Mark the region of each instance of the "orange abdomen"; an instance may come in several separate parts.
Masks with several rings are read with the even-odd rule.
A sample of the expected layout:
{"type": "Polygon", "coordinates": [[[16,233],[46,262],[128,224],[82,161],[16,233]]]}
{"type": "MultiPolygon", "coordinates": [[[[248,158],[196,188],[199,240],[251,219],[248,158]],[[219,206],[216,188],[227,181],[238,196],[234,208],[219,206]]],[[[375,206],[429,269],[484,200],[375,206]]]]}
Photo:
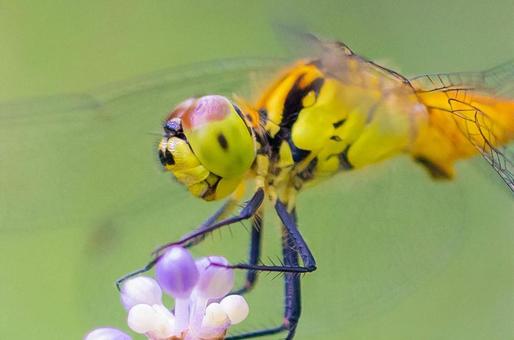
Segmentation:
{"type": "Polygon", "coordinates": [[[428,168],[434,178],[451,178],[454,173],[453,163],[457,160],[471,157],[482,151],[488,153],[492,148],[507,144],[514,139],[514,104],[513,100],[467,91],[446,90],[440,91],[418,93],[419,100],[427,107],[428,117],[426,124],[421,127],[414,144],[410,151],[417,160],[428,168]]]}

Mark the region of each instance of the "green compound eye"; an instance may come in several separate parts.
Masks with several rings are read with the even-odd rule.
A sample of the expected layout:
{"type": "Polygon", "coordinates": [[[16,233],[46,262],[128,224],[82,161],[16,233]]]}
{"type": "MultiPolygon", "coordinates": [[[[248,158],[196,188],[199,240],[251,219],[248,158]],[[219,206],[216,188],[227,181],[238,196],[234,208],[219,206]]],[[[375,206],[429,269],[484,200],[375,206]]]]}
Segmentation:
{"type": "Polygon", "coordinates": [[[213,173],[223,178],[239,178],[248,170],[253,162],[256,153],[254,140],[251,131],[230,101],[226,97],[212,95],[199,98],[192,109],[185,113],[182,117],[182,123],[185,135],[193,151],[203,166],[213,173]]]}

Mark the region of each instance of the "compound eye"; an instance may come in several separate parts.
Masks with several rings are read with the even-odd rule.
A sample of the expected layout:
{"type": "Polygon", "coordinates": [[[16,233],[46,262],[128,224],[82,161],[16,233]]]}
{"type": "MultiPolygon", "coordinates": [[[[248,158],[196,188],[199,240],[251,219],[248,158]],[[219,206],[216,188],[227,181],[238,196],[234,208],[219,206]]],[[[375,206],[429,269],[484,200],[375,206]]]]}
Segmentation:
{"type": "Polygon", "coordinates": [[[165,122],[163,126],[163,129],[165,133],[165,136],[168,137],[177,136],[183,133],[182,129],[181,120],[178,118],[173,118],[166,121],[165,122]]]}
{"type": "Polygon", "coordinates": [[[229,100],[221,96],[205,96],[198,99],[194,108],[183,115],[182,122],[184,133],[194,152],[202,164],[213,173],[224,178],[234,178],[241,177],[251,166],[255,157],[255,145],[252,133],[243,119],[229,100]]]}

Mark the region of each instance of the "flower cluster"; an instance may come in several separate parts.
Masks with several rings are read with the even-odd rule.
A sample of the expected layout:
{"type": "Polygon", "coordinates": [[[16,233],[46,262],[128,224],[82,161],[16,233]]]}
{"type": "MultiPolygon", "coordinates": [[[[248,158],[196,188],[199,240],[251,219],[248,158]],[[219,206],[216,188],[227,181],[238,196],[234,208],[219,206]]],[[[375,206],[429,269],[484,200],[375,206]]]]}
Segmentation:
{"type": "MultiPolygon", "coordinates": [[[[233,287],[234,281],[234,275],[232,269],[213,264],[229,264],[225,258],[216,256],[205,257],[195,261],[191,255],[186,249],[179,247],[172,247],[160,258],[156,265],[156,279],[144,276],[135,277],[124,282],[121,288],[121,301],[128,313],[127,323],[130,329],[137,333],[145,335],[149,340],[161,340],[184,339],[188,340],[205,339],[223,339],[229,327],[242,321],[247,317],[249,309],[245,299],[239,295],[227,295],[233,287]],[[162,291],[172,296],[175,301],[173,312],[163,305],[162,298],[162,291]]],[[[115,328],[98,328],[88,334],[84,340],[131,340],[130,336],[115,328]]]]}

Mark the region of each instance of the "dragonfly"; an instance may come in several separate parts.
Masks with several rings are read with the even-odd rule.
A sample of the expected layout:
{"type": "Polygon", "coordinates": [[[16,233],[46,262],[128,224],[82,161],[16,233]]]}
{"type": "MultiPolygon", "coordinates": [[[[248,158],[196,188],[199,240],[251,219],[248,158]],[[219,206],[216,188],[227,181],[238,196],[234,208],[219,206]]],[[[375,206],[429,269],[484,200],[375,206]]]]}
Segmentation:
{"type": "Polygon", "coordinates": [[[164,169],[169,172],[194,195],[208,201],[229,198],[219,210],[195,230],[176,241],[164,245],[155,251],[155,257],[147,266],[124,277],[118,282],[151,269],[166,249],[172,246],[193,246],[214,230],[245,220],[251,219],[252,229],[249,262],[232,265],[212,263],[215,265],[248,271],[245,286],[237,293],[245,293],[254,286],[257,271],[284,272],[285,289],[284,320],[280,326],[228,337],[232,339],[251,338],[286,331],[288,340],[294,337],[301,311],[300,274],[314,272],[317,267],[315,258],[297,226],[296,197],[302,190],[337,173],[360,169],[399,155],[408,154],[436,180],[451,179],[455,176],[454,163],[480,154],[498,174],[510,191],[514,192],[513,153],[503,147],[514,139],[514,100],[508,98],[505,93],[511,85],[513,69],[511,63],[482,73],[427,75],[410,79],[360,56],[343,43],[315,39],[314,43],[321,52],[317,58],[298,61],[281,73],[256,102],[250,103],[238,97],[232,100],[216,94],[189,98],[174,108],[164,121],[162,139],[158,147],[159,158],[164,169]],[[282,223],[282,244],[283,260],[280,265],[259,265],[260,234],[265,200],[270,201],[282,223]],[[247,185],[253,194],[237,215],[225,218],[240,202],[247,185]]]}
{"type": "MultiPolygon", "coordinates": [[[[163,124],[163,136],[157,148],[158,157],[164,170],[171,173],[192,195],[207,201],[226,200],[222,207],[197,228],[177,241],[166,244],[156,250],[153,259],[145,267],[123,277],[117,283],[151,269],[166,249],[175,245],[190,247],[202,241],[207,234],[240,221],[251,220],[249,261],[230,266],[247,271],[245,285],[237,292],[246,293],[253,288],[260,271],[283,273],[285,290],[284,320],[279,326],[231,336],[236,339],[286,332],[289,339],[294,338],[301,311],[300,274],[314,271],[317,265],[312,252],[297,226],[296,202],[299,193],[337,174],[366,168],[389,159],[407,155],[434,180],[452,180],[455,176],[454,163],[480,155],[484,158],[510,191],[514,191],[513,154],[508,145],[514,137],[514,103],[511,99],[514,65],[510,63],[481,72],[424,75],[411,79],[358,55],[343,43],[321,40],[308,34],[307,38],[315,53],[286,66],[276,60],[251,59],[217,63],[213,75],[199,70],[198,64],[186,70],[142,78],[128,86],[115,84],[84,95],[50,98],[21,104],[13,103],[0,106],[3,121],[8,121],[10,125],[39,124],[52,130],[55,123],[67,122],[67,138],[73,138],[78,130],[89,138],[73,143],[69,152],[70,166],[91,163],[88,147],[103,143],[104,127],[113,122],[118,125],[120,141],[110,147],[128,163],[112,164],[115,169],[122,169],[133,160],[134,153],[127,154],[124,146],[132,144],[126,122],[131,116],[142,116],[150,112],[125,110],[120,118],[104,109],[121,103],[126,108],[143,93],[148,93],[147,103],[159,97],[160,107],[147,106],[153,111],[169,110],[176,97],[198,95],[189,91],[198,84],[215,83],[219,93],[188,98],[170,111],[163,124]],[[259,261],[265,201],[271,203],[282,224],[282,264],[266,266],[259,261]],[[256,100],[224,96],[240,86],[242,73],[257,76],[263,73],[276,74],[256,100]],[[250,200],[245,200],[245,191],[251,191],[250,200]],[[232,216],[241,203],[243,208],[232,216]]],[[[151,130],[157,121],[146,119],[137,129],[151,130]]],[[[37,147],[46,148],[43,140],[37,147]]],[[[136,149],[140,154],[147,149],[136,149]]]]}

